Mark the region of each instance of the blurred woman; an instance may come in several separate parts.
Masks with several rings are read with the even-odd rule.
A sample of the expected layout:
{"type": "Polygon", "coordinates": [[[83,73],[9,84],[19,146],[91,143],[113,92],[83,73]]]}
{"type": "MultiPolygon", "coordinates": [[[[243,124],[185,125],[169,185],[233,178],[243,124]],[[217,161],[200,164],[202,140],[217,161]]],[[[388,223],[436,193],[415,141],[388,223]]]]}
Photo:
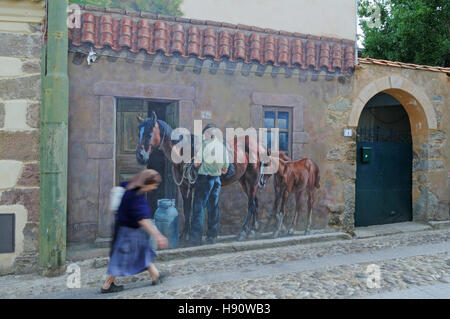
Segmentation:
{"type": "Polygon", "coordinates": [[[167,238],[162,235],[150,220],[151,210],[145,194],[157,188],[161,181],[160,175],[154,170],[147,169],[134,176],[130,181],[121,183],[121,186],[126,189],[116,215],[116,223],[110,256],[110,260],[107,271],[107,278],[101,290],[102,293],[109,293],[122,291],[123,287],[114,283],[116,277],[124,277],[134,275],[142,272],[146,270],[149,272],[153,285],[160,283],[165,274],[159,272],[154,263],[154,259],[157,255],[152,246],[151,248],[149,235],[153,237],[156,241],[158,248],[167,248],[168,244],[167,238]]]}

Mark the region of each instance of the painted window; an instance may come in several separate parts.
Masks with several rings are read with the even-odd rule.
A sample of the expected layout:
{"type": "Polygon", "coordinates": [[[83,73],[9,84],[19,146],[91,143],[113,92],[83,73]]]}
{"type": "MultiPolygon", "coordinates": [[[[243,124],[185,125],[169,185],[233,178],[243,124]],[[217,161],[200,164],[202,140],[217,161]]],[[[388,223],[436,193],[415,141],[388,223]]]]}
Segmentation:
{"type": "Polygon", "coordinates": [[[270,128],[279,128],[279,150],[286,152],[288,156],[291,156],[292,150],[292,111],[290,108],[278,107],[273,107],[265,106],[263,110],[264,116],[264,120],[263,127],[268,129],[267,136],[267,147],[271,149],[272,139],[273,137],[270,128]]]}

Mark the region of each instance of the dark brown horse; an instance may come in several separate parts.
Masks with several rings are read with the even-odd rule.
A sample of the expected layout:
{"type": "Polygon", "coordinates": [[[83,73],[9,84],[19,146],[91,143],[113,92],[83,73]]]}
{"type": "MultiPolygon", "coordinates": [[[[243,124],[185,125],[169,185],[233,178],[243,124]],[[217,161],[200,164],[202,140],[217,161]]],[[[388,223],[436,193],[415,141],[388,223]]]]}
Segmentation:
{"type": "MultiPolygon", "coordinates": [[[[279,152],[279,163],[278,170],[274,175],[274,182],[275,198],[272,217],[276,216],[277,223],[272,237],[278,237],[283,227],[283,222],[286,212],[286,206],[288,198],[291,193],[295,193],[295,199],[296,203],[295,212],[290,226],[288,230],[288,234],[292,234],[297,226],[298,218],[301,208],[301,202],[302,196],[306,191],[307,197],[307,223],[305,231],[305,235],[309,234],[310,230],[312,215],[312,209],[314,202],[314,190],[320,188],[320,171],[318,166],[313,160],[305,158],[297,161],[293,161],[283,152],[279,152]],[[281,203],[281,210],[278,210],[281,203]]],[[[265,175],[261,177],[262,179],[262,185],[266,184],[271,175],[265,175]]]]}
{"type": "MultiPolygon", "coordinates": [[[[136,153],[136,157],[138,162],[143,165],[148,165],[148,158],[153,149],[158,149],[162,151],[166,157],[172,164],[172,170],[175,181],[177,183],[183,199],[183,204],[184,226],[179,238],[183,241],[187,241],[190,230],[190,225],[192,198],[192,194],[195,187],[195,179],[191,171],[192,163],[184,161],[175,163],[172,157],[173,149],[177,155],[175,145],[181,141],[173,141],[171,138],[172,128],[165,122],[156,118],[156,114],[154,112],[151,118],[143,119],[138,117],[139,123],[139,144],[136,153]]],[[[248,200],[248,206],[247,215],[243,225],[242,229],[237,238],[238,241],[245,240],[249,234],[253,234],[258,228],[258,204],[257,193],[260,177],[260,169],[261,165],[258,153],[258,144],[246,136],[245,141],[244,150],[237,141],[237,136],[232,141],[228,141],[228,145],[234,149],[234,175],[227,177],[227,174],[222,174],[221,179],[222,186],[226,186],[236,182],[239,182],[247,196],[248,200]],[[257,162],[253,161],[248,159],[255,158],[257,162]]],[[[193,136],[189,135],[191,147],[191,151],[193,151],[193,136]]],[[[179,157],[184,154],[178,153],[179,157]]]]}

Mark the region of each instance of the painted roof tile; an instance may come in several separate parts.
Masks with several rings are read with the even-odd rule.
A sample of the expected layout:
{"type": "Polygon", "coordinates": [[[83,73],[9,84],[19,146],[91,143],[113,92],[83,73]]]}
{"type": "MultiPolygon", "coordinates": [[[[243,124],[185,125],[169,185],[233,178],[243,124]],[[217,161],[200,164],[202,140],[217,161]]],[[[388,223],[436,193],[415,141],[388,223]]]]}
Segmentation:
{"type": "Polygon", "coordinates": [[[80,46],[84,44],[90,44],[99,49],[109,47],[116,51],[125,49],[135,53],[144,50],[147,54],[152,55],[159,52],[167,56],[180,55],[184,57],[193,56],[200,59],[211,58],[218,61],[226,58],[233,62],[258,63],[262,65],[271,64],[277,66],[294,67],[304,69],[310,68],[316,71],[324,69],[329,72],[352,72],[355,66],[354,49],[353,41],[260,28],[241,24],[237,25],[221,22],[169,17],[141,12],[133,13],[109,9],[98,10],[88,7],[82,6],[81,28],[69,30],[69,38],[72,46],[80,46]]]}

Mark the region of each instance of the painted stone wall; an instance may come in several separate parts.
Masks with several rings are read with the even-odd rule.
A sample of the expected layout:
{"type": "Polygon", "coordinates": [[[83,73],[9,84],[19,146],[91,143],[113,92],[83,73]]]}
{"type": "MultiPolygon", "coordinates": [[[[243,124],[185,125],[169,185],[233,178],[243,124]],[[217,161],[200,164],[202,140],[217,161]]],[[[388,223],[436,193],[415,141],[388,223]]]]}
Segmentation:
{"type": "MultiPolygon", "coordinates": [[[[99,210],[99,199],[108,195],[99,193],[100,177],[108,169],[110,160],[98,154],[93,156],[92,145],[105,143],[104,137],[111,135],[102,133],[102,122],[114,112],[110,107],[107,112],[102,106],[102,98],[94,91],[104,83],[121,83],[130,87],[129,95],[151,98],[155,91],[152,86],[163,85],[169,87],[173,85],[172,93],[180,86],[193,88],[194,96],[191,110],[180,105],[180,118],[201,119],[201,111],[210,111],[212,118],[203,122],[213,121],[221,128],[231,127],[235,128],[262,127],[262,106],[282,105],[293,109],[293,151],[294,159],[309,157],[319,164],[321,175],[321,188],[316,192],[317,199],[314,209],[312,229],[333,231],[335,225],[341,227],[335,216],[330,224],[330,212],[338,212],[344,204],[345,181],[354,179],[354,144],[341,138],[343,124],[337,119],[344,111],[350,111],[353,88],[353,76],[335,76],[324,73],[316,74],[296,70],[290,74],[283,68],[266,66],[219,63],[190,59],[187,65],[167,65],[176,62],[177,58],[151,61],[127,60],[102,56],[89,67],[82,55],[71,53],[69,59],[70,88],[68,214],[68,242],[91,241],[96,240],[99,215],[107,213],[99,210]]],[[[220,235],[236,235],[241,229],[243,219],[247,212],[247,200],[239,185],[235,184],[222,189],[221,198],[220,235]]],[[[259,196],[261,232],[272,231],[271,216],[274,197],[272,183],[259,196]]],[[[304,229],[306,223],[303,211],[299,223],[299,230],[304,229]]],[[[109,94],[114,95],[115,90],[112,86],[109,94]]],[[[291,212],[285,220],[290,221],[291,212]]]]}
{"type": "Polygon", "coordinates": [[[39,133],[41,90],[41,26],[45,13],[45,7],[43,2],[22,1],[8,1],[0,2],[0,146],[0,214],[15,214],[15,253],[0,254],[0,274],[12,272],[21,273],[32,271],[37,265],[39,222],[39,133]]]}

